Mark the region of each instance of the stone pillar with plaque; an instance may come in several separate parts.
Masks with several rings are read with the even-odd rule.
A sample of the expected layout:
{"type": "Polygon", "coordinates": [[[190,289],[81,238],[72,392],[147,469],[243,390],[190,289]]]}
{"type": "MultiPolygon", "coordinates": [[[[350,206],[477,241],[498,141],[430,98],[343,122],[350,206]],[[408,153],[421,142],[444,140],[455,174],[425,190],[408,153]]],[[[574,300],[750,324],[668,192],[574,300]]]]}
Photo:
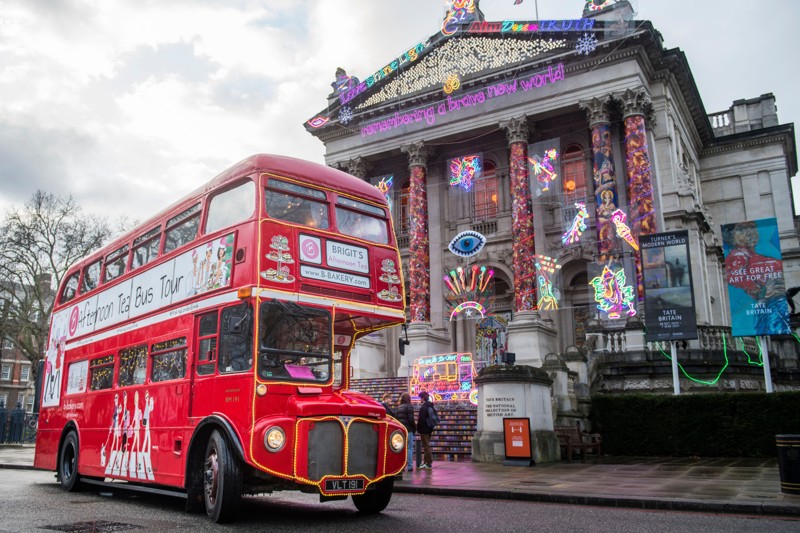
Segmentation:
{"type": "Polygon", "coordinates": [[[554,430],[551,388],[553,382],[545,370],[525,365],[494,365],[482,369],[475,381],[478,387],[478,409],[477,430],[472,440],[472,457],[474,461],[501,463],[506,459],[504,433],[504,418],[528,418],[530,422],[530,438],[532,457],[534,463],[555,462],[560,460],[560,448],[554,430]]]}

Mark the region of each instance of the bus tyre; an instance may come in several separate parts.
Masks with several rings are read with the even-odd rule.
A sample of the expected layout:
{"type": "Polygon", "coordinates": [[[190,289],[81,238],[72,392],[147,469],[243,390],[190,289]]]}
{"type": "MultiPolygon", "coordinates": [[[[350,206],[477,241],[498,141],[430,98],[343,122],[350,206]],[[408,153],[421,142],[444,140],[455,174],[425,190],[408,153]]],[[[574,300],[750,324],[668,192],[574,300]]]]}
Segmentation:
{"type": "Polygon", "coordinates": [[[242,478],[241,470],[238,460],[233,454],[225,438],[218,430],[214,430],[209,439],[206,449],[204,465],[203,478],[205,508],[208,516],[217,523],[226,523],[235,519],[241,502],[242,478]]]}
{"type": "Polygon", "coordinates": [[[67,491],[77,491],[80,487],[78,472],[79,448],[77,435],[74,431],[70,431],[67,435],[62,444],[59,456],[57,475],[63,489],[67,491]]]}
{"type": "Polygon", "coordinates": [[[391,498],[393,490],[394,477],[388,477],[376,484],[375,488],[366,492],[361,495],[356,495],[352,496],[353,501],[358,511],[364,514],[376,514],[384,510],[387,506],[391,498]]]}

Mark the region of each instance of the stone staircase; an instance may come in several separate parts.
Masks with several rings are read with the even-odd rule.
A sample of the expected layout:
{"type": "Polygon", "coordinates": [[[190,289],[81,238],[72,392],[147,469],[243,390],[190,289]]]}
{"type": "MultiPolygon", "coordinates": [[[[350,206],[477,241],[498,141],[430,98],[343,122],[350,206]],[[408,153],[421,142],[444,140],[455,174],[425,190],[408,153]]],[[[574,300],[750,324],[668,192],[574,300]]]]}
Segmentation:
{"type": "MultiPolygon", "coordinates": [[[[431,442],[434,460],[441,461],[471,461],[472,455],[471,440],[476,431],[477,421],[477,412],[476,407],[452,406],[444,402],[435,403],[440,420],[440,424],[433,433],[431,442]]],[[[376,401],[380,401],[384,393],[389,392],[394,403],[399,399],[400,395],[408,390],[408,379],[402,378],[379,378],[359,379],[351,381],[351,389],[368,394],[373,397],[376,401]]],[[[415,408],[418,409],[418,403],[415,401],[415,408]]]]}

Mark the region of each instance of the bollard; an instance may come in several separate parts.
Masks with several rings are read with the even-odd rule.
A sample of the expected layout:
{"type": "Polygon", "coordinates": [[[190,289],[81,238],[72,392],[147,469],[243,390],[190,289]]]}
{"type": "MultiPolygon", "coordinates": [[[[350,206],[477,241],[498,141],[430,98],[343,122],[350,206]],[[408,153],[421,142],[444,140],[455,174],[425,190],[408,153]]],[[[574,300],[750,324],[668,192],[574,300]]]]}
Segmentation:
{"type": "Polygon", "coordinates": [[[7,410],[5,407],[4,402],[0,401],[0,443],[5,443],[6,427],[7,419],[8,415],[7,410]]]}
{"type": "Polygon", "coordinates": [[[416,469],[422,464],[422,451],[421,440],[418,435],[415,438],[415,455],[416,469]]]}
{"type": "Polygon", "coordinates": [[[785,434],[783,435],[776,435],[776,444],[780,478],[781,492],[787,494],[800,495],[800,435],[794,434],[785,434]]]}
{"type": "Polygon", "coordinates": [[[22,442],[22,437],[24,425],[25,413],[20,403],[17,403],[17,407],[11,411],[9,433],[8,441],[15,443],[22,442]]]}

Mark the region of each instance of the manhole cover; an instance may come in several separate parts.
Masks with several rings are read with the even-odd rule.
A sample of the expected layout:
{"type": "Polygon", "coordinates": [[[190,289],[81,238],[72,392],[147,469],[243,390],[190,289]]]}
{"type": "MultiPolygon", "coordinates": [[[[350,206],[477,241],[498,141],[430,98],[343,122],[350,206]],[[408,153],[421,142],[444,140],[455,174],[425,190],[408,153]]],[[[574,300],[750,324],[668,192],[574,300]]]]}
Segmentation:
{"type": "Polygon", "coordinates": [[[103,521],[88,521],[86,522],[78,522],[69,524],[44,526],[43,529],[46,529],[71,533],[108,533],[124,531],[141,528],[142,526],[131,524],[103,521]]]}

